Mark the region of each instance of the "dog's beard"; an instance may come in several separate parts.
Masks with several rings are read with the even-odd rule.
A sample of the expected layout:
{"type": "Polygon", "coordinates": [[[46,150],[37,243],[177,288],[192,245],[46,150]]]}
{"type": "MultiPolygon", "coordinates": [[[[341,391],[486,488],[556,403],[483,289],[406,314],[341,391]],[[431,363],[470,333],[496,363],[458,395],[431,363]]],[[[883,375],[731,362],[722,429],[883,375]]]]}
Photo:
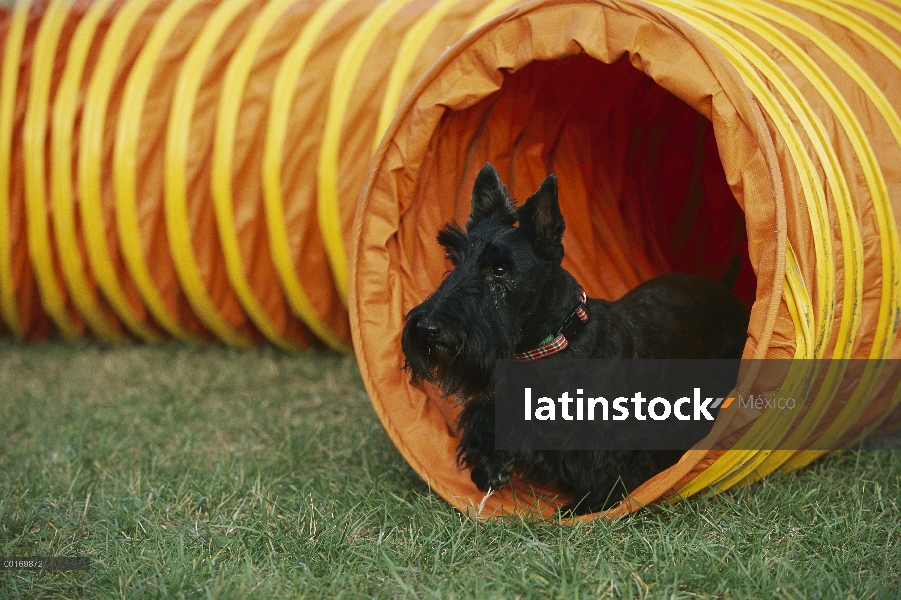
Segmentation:
{"type": "Polygon", "coordinates": [[[461,404],[474,399],[488,399],[493,397],[495,360],[513,358],[518,336],[518,329],[511,315],[502,310],[494,310],[490,315],[484,316],[471,311],[457,311],[443,310],[441,314],[432,314],[431,318],[440,324],[442,333],[439,337],[430,341],[424,338],[417,329],[417,322],[427,314],[428,308],[421,305],[409,313],[402,335],[402,347],[405,357],[404,369],[408,372],[414,384],[425,381],[436,385],[444,397],[455,397],[461,404]],[[449,313],[463,318],[452,318],[449,313]]]}

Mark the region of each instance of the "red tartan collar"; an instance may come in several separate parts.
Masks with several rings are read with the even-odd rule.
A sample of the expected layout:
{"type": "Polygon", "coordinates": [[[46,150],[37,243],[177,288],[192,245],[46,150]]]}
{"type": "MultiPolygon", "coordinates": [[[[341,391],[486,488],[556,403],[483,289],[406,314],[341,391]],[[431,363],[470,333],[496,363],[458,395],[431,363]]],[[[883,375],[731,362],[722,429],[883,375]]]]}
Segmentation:
{"type": "Polygon", "coordinates": [[[559,330],[550,336],[537,348],[525,352],[515,353],[514,358],[521,361],[528,361],[540,359],[557,353],[565,349],[569,344],[569,339],[582,328],[589,318],[586,305],[587,299],[586,293],[580,287],[579,292],[579,302],[567,317],[559,330]]]}

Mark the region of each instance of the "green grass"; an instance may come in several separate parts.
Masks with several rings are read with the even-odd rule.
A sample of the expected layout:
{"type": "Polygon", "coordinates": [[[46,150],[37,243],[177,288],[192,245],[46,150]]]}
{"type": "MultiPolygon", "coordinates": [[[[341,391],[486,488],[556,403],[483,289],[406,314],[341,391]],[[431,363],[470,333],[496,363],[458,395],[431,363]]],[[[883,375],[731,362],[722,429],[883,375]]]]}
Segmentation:
{"type": "Polygon", "coordinates": [[[352,358],[323,353],[288,355],[264,349],[241,353],[217,347],[164,346],[105,349],[87,345],[41,344],[24,347],[0,341],[0,555],[90,556],[94,568],[86,572],[0,572],[0,597],[248,598],[398,596],[435,597],[505,597],[740,598],[747,597],[898,598],[901,594],[901,452],[865,451],[833,455],[791,475],[776,474],[753,486],[649,509],[621,521],[565,525],[513,519],[479,523],[459,515],[429,490],[400,457],[373,414],[352,358]]]}

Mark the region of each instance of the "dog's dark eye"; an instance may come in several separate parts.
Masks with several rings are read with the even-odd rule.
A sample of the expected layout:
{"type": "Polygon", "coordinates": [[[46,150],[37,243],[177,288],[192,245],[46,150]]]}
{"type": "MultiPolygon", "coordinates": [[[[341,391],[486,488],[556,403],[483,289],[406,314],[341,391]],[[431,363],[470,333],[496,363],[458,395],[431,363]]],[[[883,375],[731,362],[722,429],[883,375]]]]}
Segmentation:
{"type": "Polygon", "coordinates": [[[507,272],[507,267],[500,263],[496,263],[491,266],[491,271],[493,275],[499,277],[504,276],[507,272]]]}

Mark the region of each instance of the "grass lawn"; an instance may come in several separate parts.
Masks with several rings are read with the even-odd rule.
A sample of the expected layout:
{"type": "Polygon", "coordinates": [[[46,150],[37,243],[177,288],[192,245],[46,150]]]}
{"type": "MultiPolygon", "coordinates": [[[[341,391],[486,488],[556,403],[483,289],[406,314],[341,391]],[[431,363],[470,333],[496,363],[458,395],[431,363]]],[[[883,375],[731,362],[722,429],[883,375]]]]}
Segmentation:
{"type": "Polygon", "coordinates": [[[428,489],[397,453],[372,411],[352,357],[312,352],[292,356],[267,349],[239,352],[218,347],[136,346],[108,349],[88,345],[52,343],[22,346],[0,341],[0,556],[89,556],[91,571],[53,572],[0,571],[0,597],[257,598],[394,596],[435,597],[795,598],[900,598],[901,588],[901,452],[869,450],[832,455],[794,474],[776,474],[753,486],[650,509],[620,521],[565,525],[514,518],[480,523],[461,516],[428,489]]]}

